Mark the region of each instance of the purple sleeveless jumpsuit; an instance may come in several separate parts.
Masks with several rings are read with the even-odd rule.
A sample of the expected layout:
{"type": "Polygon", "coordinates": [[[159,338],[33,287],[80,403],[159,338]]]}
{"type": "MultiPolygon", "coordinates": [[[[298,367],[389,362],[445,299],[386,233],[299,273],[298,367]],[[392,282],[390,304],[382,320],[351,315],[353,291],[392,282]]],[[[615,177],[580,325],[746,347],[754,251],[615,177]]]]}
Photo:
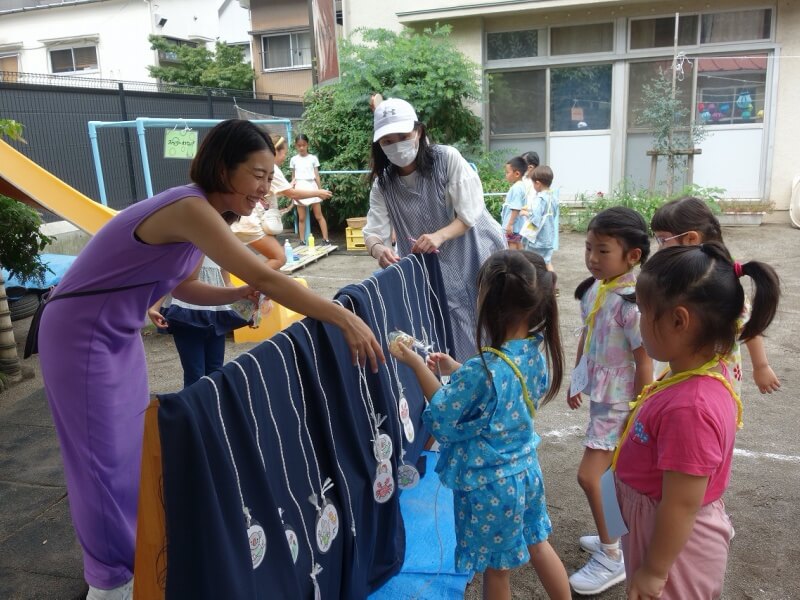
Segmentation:
{"type": "Polygon", "coordinates": [[[48,303],[42,315],[39,336],[40,362],[46,390],[61,447],[73,523],[84,554],[85,581],[99,589],[112,589],[130,580],[133,571],[144,410],[149,402],[148,377],[141,331],[148,307],[190,275],[203,257],[199,249],[188,243],[149,245],[138,240],[133,232],[144,219],[171,202],[190,196],[206,197],[198,187],[190,185],[170,189],[123,210],[102,228],[85,247],[50,297],[73,291],[100,290],[137,284],[148,284],[128,290],[57,300],[48,303]]]}

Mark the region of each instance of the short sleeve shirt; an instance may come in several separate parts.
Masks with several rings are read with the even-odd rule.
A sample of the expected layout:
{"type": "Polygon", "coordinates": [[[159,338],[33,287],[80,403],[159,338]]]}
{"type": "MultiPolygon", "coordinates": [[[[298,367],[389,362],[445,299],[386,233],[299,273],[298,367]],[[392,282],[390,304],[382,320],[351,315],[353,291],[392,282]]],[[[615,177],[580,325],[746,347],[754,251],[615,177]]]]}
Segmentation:
{"type": "MultiPolygon", "coordinates": [[[[507,228],[512,209],[519,211],[526,207],[526,198],[524,185],[521,181],[517,181],[508,191],[501,213],[501,221],[503,228],[507,228]]],[[[519,233],[524,223],[524,218],[518,215],[512,227],[513,233],[519,233]]]]}
{"type": "Polygon", "coordinates": [[[320,165],[318,158],[312,154],[307,154],[306,156],[294,155],[290,161],[290,167],[294,173],[294,178],[298,180],[315,180],[316,178],[315,168],[318,169],[320,165]]]}
{"type": "Polygon", "coordinates": [[[622,444],[615,472],[620,480],[657,501],[661,500],[663,475],[666,470],[692,475],[710,477],[702,505],[709,504],[722,496],[729,482],[736,431],[737,408],[735,401],[723,383],[714,378],[706,376],[696,376],[657,392],[644,403],[622,444]]]}

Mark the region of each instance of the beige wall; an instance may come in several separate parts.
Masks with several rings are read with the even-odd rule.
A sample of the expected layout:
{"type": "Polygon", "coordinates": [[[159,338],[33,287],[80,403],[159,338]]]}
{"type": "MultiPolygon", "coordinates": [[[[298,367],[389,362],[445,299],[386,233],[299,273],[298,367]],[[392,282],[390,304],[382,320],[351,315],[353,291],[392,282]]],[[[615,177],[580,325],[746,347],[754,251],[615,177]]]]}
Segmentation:
{"type": "Polygon", "coordinates": [[[796,58],[800,55],[800,5],[794,0],[784,0],[778,3],[776,40],[780,47],[780,58],[777,62],[778,71],[777,104],[775,113],[774,144],[772,156],[772,170],[770,178],[770,198],[779,210],[789,209],[792,179],[800,173],[800,161],[798,161],[798,140],[800,134],[800,59],[796,58]]]}
{"type": "MultiPolygon", "coordinates": [[[[302,97],[306,91],[312,87],[312,76],[311,69],[283,70],[264,72],[262,63],[261,46],[261,34],[254,34],[252,42],[253,64],[256,75],[255,87],[257,92],[279,96],[302,97]]],[[[263,31],[289,29],[299,27],[307,27],[309,22],[308,3],[304,0],[252,0],[251,5],[251,17],[252,31],[265,32],[263,31]]]]}

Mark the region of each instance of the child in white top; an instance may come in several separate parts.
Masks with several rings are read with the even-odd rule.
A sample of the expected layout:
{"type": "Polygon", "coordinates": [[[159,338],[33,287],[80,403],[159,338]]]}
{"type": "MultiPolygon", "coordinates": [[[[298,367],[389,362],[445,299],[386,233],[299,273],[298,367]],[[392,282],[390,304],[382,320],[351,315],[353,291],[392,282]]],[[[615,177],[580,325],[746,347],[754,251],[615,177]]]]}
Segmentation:
{"type": "MultiPolygon", "coordinates": [[[[300,134],[295,138],[295,147],[298,153],[290,159],[290,168],[292,172],[292,186],[299,190],[314,190],[321,189],[319,170],[319,161],[316,156],[308,152],[309,141],[307,136],[300,134]]],[[[322,197],[314,196],[295,201],[298,212],[298,229],[302,242],[305,243],[305,233],[306,207],[311,206],[315,218],[319,224],[324,244],[329,244],[327,223],[322,213],[321,207],[322,197]]]]}

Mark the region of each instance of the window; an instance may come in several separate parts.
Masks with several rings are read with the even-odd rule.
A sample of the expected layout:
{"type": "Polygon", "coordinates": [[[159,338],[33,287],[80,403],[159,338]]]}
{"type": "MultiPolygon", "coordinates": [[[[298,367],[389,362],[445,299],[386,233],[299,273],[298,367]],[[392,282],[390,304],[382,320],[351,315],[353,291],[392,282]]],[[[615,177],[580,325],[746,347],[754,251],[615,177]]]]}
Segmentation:
{"type": "Polygon", "coordinates": [[[546,73],[544,69],[494,73],[490,75],[490,134],[535,133],[544,132],[546,123],[545,108],[546,73]]]}
{"type": "Polygon", "coordinates": [[[559,68],[551,69],[550,97],[551,123],[551,131],[586,130],[610,129],[612,66],[609,64],[559,68]]]}
{"type": "Polygon", "coordinates": [[[287,68],[311,68],[311,51],[310,34],[307,30],[302,32],[262,36],[262,62],[264,70],[287,68]]]}
{"type": "Polygon", "coordinates": [[[491,33],[487,34],[487,60],[499,60],[519,58],[534,57],[538,56],[538,31],[534,30],[528,30],[526,31],[518,31],[491,33]]]}
{"type": "MultiPolygon", "coordinates": [[[[177,52],[177,48],[169,50],[159,50],[158,55],[159,65],[166,65],[170,66],[179,64],[180,60],[177,52]]],[[[166,38],[170,43],[177,47],[187,46],[190,47],[198,47],[195,42],[174,38],[166,38]]]]}
{"type": "Polygon", "coordinates": [[[771,9],[754,10],[708,14],[702,16],[701,31],[701,44],[771,39],[771,9]]]}
{"type": "Polygon", "coordinates": [[[97,70],[98,66],[97,54],[95,46],[82,47],[50,50],[51,73],[67,73],[84,71],[97,70]]]}
{"type": "Polygon", "coordinates": [[[751,56],[716,58],[699,58],[697,62],[697,118],[708,126],[724,124],[744,124],[763,121],[765,104],[767,55],[751,56]]]}
{"type": "MultiPolygon", "coordinates": [[[[638,49],[672,47],[674,43],[674,33],[675,21],[674,17],[662,17],[664,18],[640,19],[631,21],[630,38],[630,49],[638,49]]],[[[678,29],[678,44],[682,46],[693,45],[697,43],[699,17],[695,15],[685,16],[680,15],[678,29]]]]}
{"type": "MultiPolygon", "coordinates": [[[[672,61],[668,60],[634,63],[630,64],[628,107],[628,128],[633,129],[641,127],[638,123],[641,113],[646,107],[643,98],[644,87],[662,74],[671,80],[671,72],[672,61]]],[[[688,126],[692,113],[692,101],[693,63],[685,60],[682,65],[683,77],[676,77],[676,98],[681,101],[681,105],[686,111],[685,119],[680,125],[688,126]]]]}
{"type": "Polygon", "coordinates": [[[18,80],[19,63],[18,59],[18,55],[10,55],[0,56],[0,81],[10,82],[14,82],[18,80]]]}
{"type": "Polygon", "coordinates": [[[585,53],[607,52],[613,50],[614,23],[603,23],[599,24],[559,27],[551,27],[551,55],[565,55],[585,53]]]}

